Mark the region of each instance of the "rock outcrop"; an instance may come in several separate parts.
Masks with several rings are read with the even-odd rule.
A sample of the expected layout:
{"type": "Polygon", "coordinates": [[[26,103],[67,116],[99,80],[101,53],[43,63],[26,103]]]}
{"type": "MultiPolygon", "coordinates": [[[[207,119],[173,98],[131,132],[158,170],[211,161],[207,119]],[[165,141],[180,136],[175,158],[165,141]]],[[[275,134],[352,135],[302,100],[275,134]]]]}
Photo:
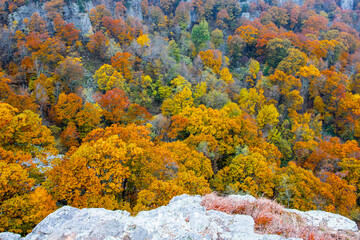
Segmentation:
{"type": "Polygon", "coordinates": [[[181,195],[173,199],[168,205],[149,211],[140,212],[136,217],[131,217],[129,213],[125,211],[111,211],[103,209],[79,209],[67,206],[62,208],[51,214],[36,226],[32,232],[24,238],[25,240],[56,239],[105,239],[109,240],[122,239],[134,239],[138,240],[145,239],[233,239],[253,240],[258,239],[268,240],[285,239],[276,235],[259,235],[254,232],[254,221],[250,216],[244,215],[231,215],[211,210],[207,212],[201,204],[201,196],[195,196],[181,195]]]}
{"type": "Polygon", "coordinates": [[[357,224],[353,221],[345,217],[338,214],[331,213],[322,211],[317,211],[315,210],[304,212],[298,210],[292,209],[287,209],[288,212],[296,213],[297,214],[306,220],[308,225],[319,227],[327,227],[336,230],[354,231],[354,232],[358,231],[358,229],[357,224]]]}
{"type": "Polygon", "coordinates": [[[341,0],[341,4],[340,5],[342,9],[352,10],[354,6],[354,0],[341,0]]]}
{"type": "MultiPolygon", "coordinates": [[[[104,1],[94,0],[92,1],[87,1],[83,2],[81,8],[77,1],[66,1],[66,3],[63,7],[63,16],[64,20],[68,23],[73,23],[76,29],[80,30],[83,36],[93,33],[93,30],[89,15],[90,10],[96,6],[96,5],[103,4],[104,1]]],[[[15,28],[20,28],[24,27],[22,23],[25,18],[30,19],[33,13],[39,13],[40,16],[46,19],[46,13],[43,2],[42,2],[32,0],[27,2],[24,6],[19,7],[17,10],[9,15],[8,20],[10,27],[15,28]]],[[[141,0],[128,0],[128,16],[136,17],[141,20],[143,19],[141,7],[141,0]]],[[[115,5],[116,1],[109,1],[107,7],[111,10],[115,9],[115,5]]]]}
{"type": "MultiPolygon", "coordinates": [[[[29,235],[21,239],[28,240],[57,239],[105,239],[109,240],[126,239],[220,239],[273,240],[286,239],[277,235],[261,235],[254,232],[254,221],[252,217],[247,215],[230,215],[219,211],[211,210],[207,211],[201,204],[202,198],[198,196],[181,195],[173,198],[167,206],[163,206],[153,210],[140,212],[136,217],[132,217],[127,211],[113,211],[102,209],[79,209],[68,206],[63,207],[51,214],[38,224],[29,235]]],[[[318,211],[303,212],[295,210],[288,210],[308,219],[309,222],[315,226],[322,226],[323,223],[336,230],[340,229],[357,231],[357,226],[353,221],[339,215],[318,211]]],[[[18,240],[20,236],[16,234],[6,233],[0,233],[0,240],[18,240]]],[[[232,195],[231,198],[243,200],[251,202],[256,200],[253,196],[242,196],[232,195]]]]}
{"type": "Polygon", "coordinates": [[[21,238],[21,235],[19,234],[17,234],[9,232],[3,232],[1,233],[0,234],[0,240],[17,240],[21,238]]]}
{"type": "MultiPolygon", "coordinates": [[[[93,29],[88,13],[84,12],[81,12],[80,8],[78,4],[74,2],[69,2],[63,6],[63,16],[65,21],[69,23],[73,23],[76,29],[80,30],[82,35],[91,34],[93,33],[93,29]]],[[[18,8],[16,11],[9,15],[8,19],[10,26],[14,28],[18,27],[19,29],[23,28],[23,20],[26,18],[30,19],[33,13],[38,13],[42,17],[46,19],[46,12],[43,4],[36,1],[29,1],[23,6],[18,8]]],[[[93,3],[90,1],[85,3],[85,11],[90,11],[90,9],[94,7],[93,3]]]]}

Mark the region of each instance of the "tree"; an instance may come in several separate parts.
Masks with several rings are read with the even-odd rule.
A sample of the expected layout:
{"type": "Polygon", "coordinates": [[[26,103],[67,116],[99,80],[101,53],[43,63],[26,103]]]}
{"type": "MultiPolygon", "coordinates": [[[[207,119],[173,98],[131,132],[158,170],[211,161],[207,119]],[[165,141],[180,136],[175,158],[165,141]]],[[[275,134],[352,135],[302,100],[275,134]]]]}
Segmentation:
{"type": "Polygon", "coordinates": [[[163,115],[166,116],[171,116],[179,114],[184,108],[189,106],[189,107],[193,106],[193,100],[192,93],[191,89],[187,86],[185,86],[182,91],[177,92],[173,98],[169,98],[164,101],[161,107],[163,115]]]}
{"type": "Polygon", "coordinates": [[[0,146],[8,150],[27,152],[31,152],[35,154],[40,152],[43,150],[47,150],[51,151],[54,139],[51,135],[51,131],[46,127],[42,125],[41,118],[35,113],[29,110],[25,110],[23,113],[17,114],[19,111],[8,104],[4,103],[0,103],[0,146]]]}
{"type": "Polygon", "coordinates": [[[248,89],[242,88],[239,94],[238,106],[239,104],[240,109],[255,117],[257,112],[259,111],[262,105],[266,103],[266,99],[264,95],[264,91],[261,89],[252,88],[248,89]]]}
{"type": "Polygon", "coordinates": [[[66,124],[71,121],[73,121],[77,113],[78,112],[79,112],[82,107],[82,100],[80,97],[73,93],[71,93],[67,95],[65,93],[61,93],[59,96],[58,102],[55,106],[56,119],[61,123],[66,124]]]}
{"type": "Polygon", "coordinates": [[[226,21],[227,23],[230,19],[230,17],[227,11],[225,10],[227,9],[221,9],[217,14],[216,21],[216,25],[221,28],[226,28],[226,21]]]}
{"type": "Polygon", "coordinates": [[[242,26],[238,28],[235,30],[235,34],[238,34],[245,42],[247,46],[251,47],[256,46],[259,35],[259,30],[252,26],[248,25],[246,26],[242,26]]]}
{"type": "Polygon", "coordinates": [[[234,83],[233,77],[228,68],[223,68],[220,73],[221,80],[222,78],[227,84],[231,84],[234,83]]]}
{"type": "Polygon", "coordinates": [[[115,15],[116,18],[125,18],[125,14],[127,13],[127,9],[122,1],[118,2],[116,2],[115,15]]]}
{"type": "Polygon", "coordinates": [[[263,129],[266,125],[271,126],[275,126],[279,121],[279,114],[276,108],[273,104],[269,104],[271,105],[265,105],[260,109],[258,114],[257,117],[257,122],[259,129],[263,129]]]}
{"type": "Polygon", "coordinates": [[[141,35],[136,39],[137,43],[143,47],[146,46],[150,46],[150,40],[147,34],[142,34],[144,35],[141,35]]]}
{"type": "Polygon", "coordinates": [[[47,16],[51,19],[53,19],[60,16],[61,13],[62,15],[62,9],[65,4],[63,0],[52,0],[50,1],[45,3],[44,8],[47,12],[47,16]]]}
{"type": "Polygon", "coordinates": [[[220,74],[220,69],[222,65],[222,55],[220,51],[218,50],[208,50],[204,52],[203,51],[199,52],[199,55],[201,59],[203,62],[204,66],[211,68],[214,72],[216,74],[220,74]]]}
{"type": "Polygon", "coordinates": [[[249,82],[252,88],[256,83],[256,81],[258,77],[258,74],[260,70],[260,66],[259,62],[253,59],[250,59],[249,62],[249,74],[247,78],[247,82],[249,82]]]}
{"type": "Polygon", "coordinates": [[[197,50],[204,48],[207,42],[210,41],[210,34],[208,28],[208,23],[204,20],[199,23],[199,24],[194,26],[191,33],[191,38],[197,50]]]}
{"type": "Polygon", "coordinates": [[[34,61],[38,61],[43,65],[52,67],[60,61],[64,59],[65,49],[66,51],[65,44],[57,37],[53,37],[55,38],[47,38],[40,46],[38,50],[32,53],[32,57],[34,61]]]}
{"type": "Polygon", "coordinates": [[[269,41],[266,46],[267,55],[267,59],[266,63],[271,67],[275,69],[278,65],[288,54],[288,52],[287,52],[291,45],[291,43],[288,39],[284,39],[274,38],[269,41]]]}
{"type": "Polygon", "coordinates": [[[175,22],[179,25],[182,30],[186,30],[188,27],[191,21],[190,17],[190,13],[189,8],[191,8],[189,4],[185,2],[180,2],[176,9],[175,14],[174,22],[175,22]]]}
{"type": "Polygon", "coordinates": [[[301,67],[305,66],[307,58],[306,54],[295,48],[289,48],[287,52],[287,56],[278,64],[277,69],[281,70],[288,74],[294,74],[299,71],[301,67]]]}
{"type": "Polygon", "coordinates": [[[245,42],[239,35],[235,35],[233,36],[229,36],[226,43],[229,56],[231,57],[231,66],[239,66],[240,60],[242,56],[243,49],[245,48],[245,42]]]}
{"type": "Polygon", "coordinates": [[[318,35],[320,31],[327,31],[328,27],[327,25],[328,25],[329,20],[322,16],[314,15],[315,16],[311,16],[304,22],[303,27],[303,33],[308,34],[313,34],[318,35]]]}
{"type": "Polygon", "coordinates": [[[279,195],[278,199],[286,206],[290,208],[295,208],[300,210],[305,211],[313,209],[325,209],[328,203],[332,201],[333,197],[329,190],[331,187],[326,183],[322,183],[312,172],[297,166],[294,162],[290,162],[286,168],[282,168],[278,176],[278,181],[276,184],[276,189],[279,195]]]}
{"type": "Polygon", "coordinates": [[[109,38],[101,31],[98,31],[91,35],[90,36],[90,40],[86,46],[89,50],[90,52],[98,55],[102,58],[105,58],[107,50],[107,46],[109,42],[109,38]]]}
{"type": "Polygon", "coordinates": [[[60,138],[61,144],[66,147],[69,148],[74,146],[75,147],[79,146],[79,141],[78,143],[79,138],[79,134],[77,130],[76,126],[74,122],[69,122],[67,125],[67,126],[63,132],[61,133],[60,138]]]}
{"type": "Polygon", "coordinates": [[[102,95],[98,103],[102,107],[104,116],[107,121],[114,123],[119,122],[123,122],[124,120],[125,114],[126,109],[130,106],[130,102],[124,91],[121,90],[117,88],[115,88],[115,89],[107,91],[106,94],[102,95]]]}
{"type": "Polygon", "coordinates": [[[101,121],[102,114],[102,110],[98,104],[92,104],[88,102],[86,102],[82,110],[79,111],[76,115],[75,120],[79,130],[80,137],[83,138],[90,132],[96,128],[97,128],[101,121]]]}
{"type": "Polygon", "coordinates": [[[81,81],[84,76],[84,70],[82,66],[81,59],[77,58],[67,57],[62,61],[60,62],[58,67],[57,67],[56,71],[63,82],[63,84],[69,88],[71,92],[74,92],[76,88],[80,85],[81,81]]]}
{"type": "Polygon", "coordinates": [[[116,70],[115,68],[110,65],[106,64],[104,64],[96,71],[94,76],[93,76],[97,83],[99,88],[106,91],[116,88],[120,89],[125,90],[125,85],[126,81],[121,73],[116,70]]]}
{"type": "Polygon", "coordinates": [[[124,188],[124,180],[130,176],[129,168],[125,165],[132,155],[137,151],[138,147],[128,145],[117,136],[113,135],[105,139],[100,139],[97,141],[84,143],[68,158],[58,162],[54,166],[49,172],[45,184],[56,200],[60,200],[64,199],[70,204],[76,207],[106,207],[110,209],[114,209],[120,207],[115,198],[119,198],[124,188]]]}
{"type": "Polygon", "coordinates": [[[254,196],[263,195],[269,197],[273,196],[274,178],[275,177],[274,166],[269,165],[267,161],[261,154],[257,153],[251,153],[248,155],[239,155],[232,160],[229,166],[227,166],[218,172],[214,179],[213,184],[216,189],[220,191],[232,191],[236,192],[241,191],[247,192],[254,196]]]}
{"type": "Polygon", "coordinates": [[[350,213],[353,209],[356,204],[356,189],[353,185],[349,185],[346,180],[342,179],[334,174],[332,173],[325,173],[323,177],[327,178],[326,179],[326,183],[328,183],[331,187],[331,192],[334,198],[334,200],[332,203],[338,213],[346,216],[350,215],[350,213]]]}
{"type": "Polygon", "coordinates": [[[111,59],[111,64],[114,68],[118,70],[126,80],[131,81],[133,77],[131,70],[132,70],[132,65],[134,64],[134,60],[132,54],[125,52],[123,53],[118,53],[113,57],[111,59]]]}
{"type": "Polygon", "coordinates": [[[90,10],[89,17],[91,21],[92,25],[96,31],[100,30],[100,28],[102,21],[104,17],[109,17],[111,16],[111,12],[108,10],[104,4],[100,4],[102,5],[98,5],[90,10]]]}
{"type": "Polygon", "coordinates": [[[223,34],[222,30],[216,29],[211,32],[211,40],[214,45],[215,48],[217,48],[224,43],[223,34]]]}
{"type": "Polygon", "coordinates": [[[63,41],[65,41],[68,46],[70,46],[74,44],[78,39],[79,37],[80,31],[76,29],[73,23],[67,23],[61,18],[58,17],[54,19],[54,28],[56,32],[56,35],[60,37],[63,41]]]}

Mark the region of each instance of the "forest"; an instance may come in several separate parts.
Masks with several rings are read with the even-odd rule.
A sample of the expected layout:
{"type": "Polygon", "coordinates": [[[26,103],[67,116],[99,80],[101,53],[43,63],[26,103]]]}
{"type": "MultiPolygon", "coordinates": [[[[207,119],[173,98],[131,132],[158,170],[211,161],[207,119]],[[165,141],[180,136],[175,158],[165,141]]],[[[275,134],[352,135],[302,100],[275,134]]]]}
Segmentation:
{"type": "Polygon", "coordinates": [[[182,194],[201,195],[213,192],[221,194],[246,194],[273,199],[287,207],[302,210],[318,209],[343,215],[360,222],[360,0],[355,0],[351,9],[343,9],[340,0],[317,0],[291,1],[267,0],[93,0],[0,0],[0,232],[8,231],[25,235],[48,214],[65,205],[81,208],[99,208],[127,210],[133,214],[167,204],[172,197],[182,194]]]}

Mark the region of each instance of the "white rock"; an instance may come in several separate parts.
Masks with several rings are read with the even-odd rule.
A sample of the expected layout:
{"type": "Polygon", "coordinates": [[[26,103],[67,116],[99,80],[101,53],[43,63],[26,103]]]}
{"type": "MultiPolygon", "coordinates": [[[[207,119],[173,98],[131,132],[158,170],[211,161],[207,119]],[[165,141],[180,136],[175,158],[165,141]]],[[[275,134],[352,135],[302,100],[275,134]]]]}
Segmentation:
{"type": "Polygon", "coordinates": [[[257,199],[256,198],[250,195],[229,195],[228,197],[235,199],[249,201],[249,202],[253,202],[257,199]]]}
{"type": "MultiPolygon", "coordinates": [[[[201,205],[201,196],[196,196],[183,195],[173,198],[167,206],[163,206],[153,210],[140,212],[136,217],[131,217],[127,211],[113,211],[102,209],[78,209],[71,207],[64,207],[51,214],[36,226],[32,233],[25,237],[24,240],[59,239],[104,239],[108,240],[129,239],[141,240],[146,239],[216,239],[260,240],[279,240],[284,238],[274,235],[260,235],[254,233],[254,221],[251,216],[243,215],[231,215],[221,212],[212,210],[208,211],[201,205]]],[[[249,196],[245,199],[252,199],[249,196]]]]}
{"type": "Polygon", "coordinates": [[[298,215],[305,219],[308,224],[312,226],[319,227],[327,227],[337,231],[338,230],[346,230],[353,231],[355,232],[359,230],[357,224],[353,221],[341,215],[327,212],[323,211],[315,210],[304,212],[294,209],[286,209],[286,211],[297,214],[298,215]]]}
{"type": "Polygon", "coordinates": [[[357,224],[353,221],[341,215],[322,211],[306,211],[304,215],[308,222],[309,223],[315,226],[326,226],[335,230],[343,230],[358,231],[358,229],[357,224]]]}
{"type": "Polygon", "coordinates": [[[17,240],[21,238],[21,236],[22,235],[8,232],[3,232],[1,233],[0,234],[0,240],[17,240]]]}

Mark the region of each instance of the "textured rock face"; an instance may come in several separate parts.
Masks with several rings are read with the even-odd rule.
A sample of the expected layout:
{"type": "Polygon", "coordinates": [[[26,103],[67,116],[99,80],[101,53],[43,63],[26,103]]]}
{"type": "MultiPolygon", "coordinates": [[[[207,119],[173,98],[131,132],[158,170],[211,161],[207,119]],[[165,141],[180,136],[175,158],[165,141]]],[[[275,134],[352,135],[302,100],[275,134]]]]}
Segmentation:
{"type": "Polygon", "coordinates": [[[17,240],[21,238],[21,235],[8,232],[2,232],[4,233],[0,233],[0,240],[17,240]]]}
{"type": "Polygon", "coordinates": [[[140,212],[136,217],[131,217],[128,212],[122,211],[111,211],[103,209],[84,209],[80,210],[72,207],[64,207],[51,214],[35,227],[32,233],[25,237],[26,240],[55,239],[105,239],[109,240],[122,239],[135,239],[137,240],[146,239],[218,239],[269,240],[285,239],[275,235],[259,235],[254,233],[254,221],[250,216],[242,215],[230,215],[216,211],[207,211],[200,205],[201,201],[201,196],[195,196],[181,195],[173,199],[168,205],[149,211],[140,212]]]}
{"type": "Polygon", "coordinates": [[[287,2],[292,2],[296,4],[301,6],[301,4],[302,6],[304,1],[302,0],[279,0],[279,5],[283,5],[287,2]]]}
{"type": "MultiPolygon", "coordinates": [[[[63,16],[65,21],[69,23],[73,23],[76,29],[80,30],[82,35],[92,34],[93,30],[91,22],[88,14],[92,8],[94,8],[96,5],[103,4],[103,1],[97,0],[84,2],[83,11],[81,11],[79,6],[75,1],[71,1],[67,2],[63,7],[63,16]]],[[[29,18],[30,19],[33,13],[37,13],[44,18],[46,18],[46,12],[44,9],[44,5],[38,1],[31,0],[25,5],[19,8],[13,13],[9,15],[9,22],[10,26],[14,26],[14,21],[16,21],[18,27],[22,28],[23,27],[22,23],[25,18],[29,18]]],[[[141,0],[128,0],[128,15],[139,18],[141,20],[143,19],[141,7],[141,0]]],[[[116,0],[113,0],[106,3],[110,6],[106,6],[112,11],[114,8],[116,0]]]]}
{"type": "Polygon", "coordinates": [[[141,1],[143,0],[131,0],[129,1],[128,2],[129,6],[128,10],[128,14],[131,16],[137,17],[138,19],[143,20],[142,12],[141,7],[141,1]]]}
{"type": "Polygon", "coordinates": [[[295,213],[299,215],[305,219],[309,225],[319,227],[327,227],[336,230],[347,230],[356,232],[358,229],[357,224],[353,221],[345,217],[338,214],[331,213],[322,211],[314,211],[316,210],[304,212],[298,210],[292,209],[287,209],[287,211],[295,213]]]}
{"type": "MultiPolygon", "coordinates": [[[[89,34],[93,33],[92,25],[89,17],[87,13],[84,13],[80,11],[78,4],[71,2],[63,6],[64,20],[69,23],[73,23],[76,29],[80,30],[82,35],[89,34]]],[[[30,19],[33,13],[39,13],[39,15],[46,19],[46,12],[43,5],[38,2],[30,1],[27,4],[19,8],[13,13],[9,15],[9,22],[11,26],[15,20],[21,29],[23,27],[22,23],[25,18],[30,19]]],[[[85,3],[85,10],[88,11],[95,6],[90,1],[85,3]]]]}
{"type": "Polygon", "coordinates": [[[341,4],[340,5],[342,9],[351,9],[349,10],[353,9],[354,5],[354,0],[341,0],[341,4]]]}
{"type": "MultiPolygon", "coordinates": [[[[63,7],[64,15],[65,20],[69,23],[74,23],[75,28],[79,30],[80,30],[83,35],[88,34],[92,34],[93,30],[91,22],[89,17],[87,13],[83,13],[81,12],[79,7],[76,3],[72,2],[72,3],[67,4],[63,7]]],[[[89,2],[85,2],[85,9],[88,13],[94,6],[93,4],[90,0],[89,2]]]]}
{"type": "MultiPolygon", "coordinates": [[[[83,239],[90,240],[104,239],[108,240],[131,239],[137,240],[148,239],[210,239],[277,240],[284,239],[283,237],[275,235],[261,235],[254,233],[254,221],[252,217],[245,215],[231,215],[221,212],[212,210],[208,211],[201,205],[201,197],[197,196],[182,195],[174,198],[168,205],[149,211],[140,212],[136,217],[132,217],[127,211],[113,211],[102,209],[79,209],[67,206],[62,208],[51,214],[36,226],[32,232],[23,239],[27,240],[60,239],[78,240],[83,239]]],[[[358,231],[356,223],[340,215],[319,211],[314,211],[302,212],[297,210],[289,209],[287,211],[296,213],[306,219],[310,225],[331,228],[335,230],[343,230],[358,231]]],[[[18,240],[21,235],[8,233],[0,233],[0,240],[18,240]]],[[[249,195],[242,196],[238,195],[231,195],[230,198],[244,200],[252,202],[256,199],[249,195]]]]}

